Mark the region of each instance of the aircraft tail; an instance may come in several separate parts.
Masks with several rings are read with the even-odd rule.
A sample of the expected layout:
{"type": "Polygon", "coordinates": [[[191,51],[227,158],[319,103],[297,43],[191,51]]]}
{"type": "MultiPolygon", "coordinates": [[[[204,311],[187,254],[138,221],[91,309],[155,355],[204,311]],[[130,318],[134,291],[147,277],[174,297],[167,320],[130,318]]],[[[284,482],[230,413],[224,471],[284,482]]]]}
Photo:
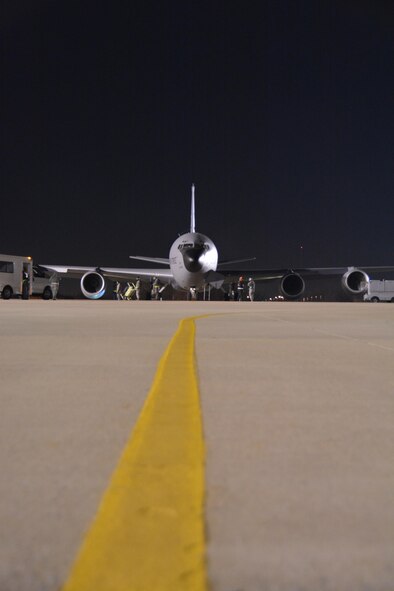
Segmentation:
{"type": "Polygon", "coordinates": [[[195,186],[196,185],[192,184],[191,201],[191,216],[190,231],[191,233],[195,233],[195,186]]]}

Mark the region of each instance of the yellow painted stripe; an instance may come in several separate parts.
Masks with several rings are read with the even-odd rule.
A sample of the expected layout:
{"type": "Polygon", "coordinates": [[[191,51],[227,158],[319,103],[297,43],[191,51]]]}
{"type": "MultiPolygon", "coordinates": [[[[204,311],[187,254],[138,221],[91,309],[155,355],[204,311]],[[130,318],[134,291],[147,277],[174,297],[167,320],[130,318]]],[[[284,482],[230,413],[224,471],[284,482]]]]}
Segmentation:
{"type": "Polygon", "coordinates": [[[206,589],[204,525],[203,509],[204,495],[204,448],[198,387],[196,375],[194,344],[195,331],[194,318],[182,320],[160,362],[152,387],[130,440],[125,449],[67,581],[62,591],[202,591],[206,589]]]}

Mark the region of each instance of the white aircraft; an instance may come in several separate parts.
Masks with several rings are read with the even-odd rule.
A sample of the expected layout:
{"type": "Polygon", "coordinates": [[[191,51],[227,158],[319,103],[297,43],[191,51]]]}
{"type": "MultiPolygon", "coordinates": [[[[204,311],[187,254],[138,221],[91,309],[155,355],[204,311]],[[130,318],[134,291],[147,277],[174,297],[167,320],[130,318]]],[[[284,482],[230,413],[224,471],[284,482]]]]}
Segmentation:
{"type": "Polygon", "coordinates": [[[219,289],[226,283],[233,283],[241,275],[253,276],[255,281],[259,281],[276,279],[280,281],[280,292],[285,299],[294,300],[301,297],[306,287],[305,278],[314,278],[320,275],[340,275],[343,290],[350,296],[361,296],[367,291],[369,280],[366,270],[393,270],[393,267],[364,267],[363,269],[354,267],[287,269],[280,269],[245,271],[239,270],[223,271],[221,266],[243,262],[254,259],[244,259],[218,262],[218,251],[212,240],[195,229],[195,186],[192,184],[190,231],[178,237],[171,246],[168,258],[157,258],[142,256],[130,256],[130,258],[162,265],[162,268],[126,268],[84,267],[49,265],[39,265],[64,276],[81,278],[80,283],[82,294],[88,299],[100,299],[106,292],[106,279],[119,281],[132,280],[138,277],[143,281],[150,281],[153,276],[159,278],[164,287],[171,284],[174,289],[187,291],[193,299],[197,293],[210,286],[219,289]]]}

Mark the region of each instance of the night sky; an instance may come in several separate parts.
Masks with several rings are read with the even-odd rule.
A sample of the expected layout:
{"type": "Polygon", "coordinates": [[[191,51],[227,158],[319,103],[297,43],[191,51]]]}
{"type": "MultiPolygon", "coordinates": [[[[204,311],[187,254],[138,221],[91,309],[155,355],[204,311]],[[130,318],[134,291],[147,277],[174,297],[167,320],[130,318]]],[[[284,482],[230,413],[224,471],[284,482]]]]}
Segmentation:
{"type": "Polygon", "coordinates": [[[1,54],[1,184],[0,252],[33,256],[37,263],[81,265],[134,266],[127,255],[167,256],[172,240],[189,228],[191,182],[196,184],[197,228],[215,241],[221,258],[256,256],[259,268],[304,266],[372,265],[394,264],[394,149],[394,3],[390,1],[311,0],[231,1],[132,1],[13,0],[1,2],[0,28],[1,54]]]}

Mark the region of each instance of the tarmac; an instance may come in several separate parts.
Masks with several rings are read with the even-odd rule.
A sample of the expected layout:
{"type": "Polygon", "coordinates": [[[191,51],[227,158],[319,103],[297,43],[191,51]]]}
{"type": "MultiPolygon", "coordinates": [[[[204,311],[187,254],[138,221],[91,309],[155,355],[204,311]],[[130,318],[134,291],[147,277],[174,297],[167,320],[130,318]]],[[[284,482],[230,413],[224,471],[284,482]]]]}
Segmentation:
{"type": "Polygon", "coordinates": [[[210,591],[393,591],[394,581],[394,306],[389,304],[254,302],[149,302],[0,300],[0,472],[0,591],[58,591],[66,581],[79,548],[148,395],[159,361],[182,318],[203,315],[196,322],[196,355],[205,446],[205,515],[207,576],[210,591]]]}

